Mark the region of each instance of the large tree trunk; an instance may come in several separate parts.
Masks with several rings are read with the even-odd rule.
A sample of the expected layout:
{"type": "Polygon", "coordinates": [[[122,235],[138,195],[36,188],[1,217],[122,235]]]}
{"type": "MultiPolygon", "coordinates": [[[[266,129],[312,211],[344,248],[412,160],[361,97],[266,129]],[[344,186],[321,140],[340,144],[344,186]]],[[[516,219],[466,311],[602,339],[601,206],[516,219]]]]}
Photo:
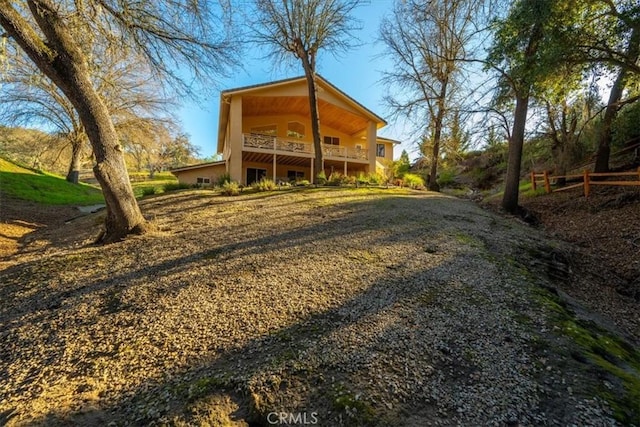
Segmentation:
{"type": "MultiPolygon", "coordinates": [[[[320,132],[320,124],[318,103],[317,94],[317,86],[315,68],[315,62],[314,57],[304,50],[300,41],[297,54],[301,60],[307,82],[309,98],[310,115],[312,135],[315,155],[315,171],[316,175],[324,171],[324,159],[322,147],[322,142],[320,132]]],[[[315,182],[315,177],[311,177],[313,182],[315,182]]]]}
{"type": "Polygon", "coordinates": [[[82,139],[74,136],[71,144],[71,148],[72,152],[66,180],[71,183],[78,184],[79,178],[79,171],[80,157],[82,149],[82,139]]]}
{"type": "Polygon", "coordinates": [[[96,161],[94,173],[101,186],[107,207],[107,216],[105,222],[105,231],[99,239],[103,244],[119,240],[132,233],[143,233],[146,228],[146,222],[140,211],[131,186],[117,135],[108,110],[93,87],[84,54],[74,39],[72,33],[50,0],[27,0],[28,7],[46,40],[44,44],[36,32],[13,8],[9,3],[0,1],[0,23],[35,63],[38,68],[54,82],[71,102],[77,111],[93,149],[96,161]]]}
{"type": "Polygon", "coordinates": [[[317,173],[324,171],[324,159],[322,147],[322,141],[320,133],[320,125],[318,104],[317,95],[317,87],[315,78],[315,74],[312,70],[310,73],[305,72],[307,80],[310,108],[311,126],[315,155],[315,165],[317,173]]]}
{"type": "MultiPolygon", "coordinates": [[[[626,79],[628,72],[626,68],[622,67],[611,89],[610,95],[601,126],[594,171],[598,173],[609,172],[609,165],[612,137],[612,126],[620,107],[619,103],[621,100],[626,83],[626,79]]],[[[627,49],[626,55],[630,63],[636,63],[640,56],[640,27],[635,27],[632,32],[627,49]]]]}
{"type": "MultiPolygon", "coordinates": [[[[526,123],[531,85],[530,81],[525,78],[520,83],[513,87],[516,94],[516,107],[515,107],[513,128],[509,142],[508,161],[502,205],[503,209],[508,212],[514,214],[518,212],[519,188],[522,156],[526,123]]],[[[539,43],[543,37],[542,27],[540,23],[536,23],[532,30],[524,55],[525,63],[533,64],[539,43]]]]}
{"type": "Polygon", "coordinates": [[[439,159],[440,145],[445,112],[445,103],[447,95],[448,85],[448,79],[441,79],[441,86],[438,98],[437,105],[438,110],[434,122],[433,149],[433,155],[428,186],[429,190],[434,191],[439,191],[440,189],[437,180],[438,163],[439,159]]]}
{"type": "Polygon", "coordinates": [[[428,189],[432,191],[439,191],[440,189],[437,180],[438,162],[439,158],[440,144],[442,129],[443,113],[441,109],[437,116],[435,121],[433,141],[432,154],[432,158],[429,179],[428,185],[428,189]]]}
{"type": "Polygon", "coordinates": [[[510,213],[516,213],[518,207],[519,187],[522,153],[523,149],[526,119],[528,110],[529,96],[517,96],[512,135],[509,142],[508,161],[504,192],[503,196],[502,205],[503,209],[510,213]]]}

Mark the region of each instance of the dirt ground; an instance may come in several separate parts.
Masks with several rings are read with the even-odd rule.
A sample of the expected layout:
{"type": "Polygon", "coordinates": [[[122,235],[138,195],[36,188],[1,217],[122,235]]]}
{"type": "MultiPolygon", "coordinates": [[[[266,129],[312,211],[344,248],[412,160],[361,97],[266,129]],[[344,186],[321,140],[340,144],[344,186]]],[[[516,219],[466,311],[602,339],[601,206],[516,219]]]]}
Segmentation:
{"type": "MultiPolygon", "coordinates": [[[[553,256],[560,256],[581,279],[567,284],[560,281],[556,284],[570,295],[584,302],[591,309],[601,314],[607,319],[620,326],[630,319],[638,320],[638,308],[640,304],[640,189],[636,187],[593,186],[589,198],[584,196],[581,188],[533,197],[521,198],[520,204],[533,215],[534,227],[540,229],[550,236],[571,243],[570,251],[553,256]]],[[[499,199],[495,199],[486,205],[492,210],[499,211],[499,199]]]]}
{"type": "Polygon", "coordinates": [[[37,236],[50,234],[59,236],[65,233],[64,226],[65,222],[82,214],[77,208],[70,206],[49,206],[8,197],[0,193],[0,270],[14,263],[16,259],[14,256],[17,252],[37,249],[32,247],[27,249],[30,244],[37,240],[37,236]]]}
{"type": "Polygon", "coordinates": [[[587,200],[559,194],[524,201],[543,223],[538,227],[523,226],[518,219],[497,216],[470,203],[435,193],[378,189],[311,189],[223,198],[209,191],[187,191],[150,197],[139,204],[156,231],[102,248],[89,244],[99,233],[103,212],[82,217],[75,207],[43,207],[8,199],[1,199],[0,232],[5,238],[0,275],[0,425],[210,425],[233,426],[270,425],[269,413],[305,414],[322,426],[527,425],[616,425],[611,408],[593,390],[605,383],[613,395],[624,395],[623,385],[587,359],[583,350],[559,332],[554,305],[539,305],[538,290],[559,286],[563,292],[588,306],[586,317],[598,315],[635,343],[640,335],[637,300],[623,294],[637,270],[638,197],[625,193],[597,194],[587,200]],[[575,241],[575,246],[547,238],[546,233],[575,241]],[[544,256],[544,275],[535,263],[544,256]],[[620,256],[606,254],[605,245],[620,256]],[[616,225],[621,217],[628,226],[616,225]]]}

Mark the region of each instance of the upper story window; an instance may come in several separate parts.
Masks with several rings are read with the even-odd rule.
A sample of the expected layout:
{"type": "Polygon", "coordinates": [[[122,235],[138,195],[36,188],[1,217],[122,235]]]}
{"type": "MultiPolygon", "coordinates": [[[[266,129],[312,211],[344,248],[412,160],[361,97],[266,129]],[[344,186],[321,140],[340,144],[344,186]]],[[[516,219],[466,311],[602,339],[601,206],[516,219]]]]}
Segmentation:
{"type": "Polygon", "coordinates": [[[254,134],[267,135],[272,136],[276,136],[277,134],[277,125],[273,124],[274,125],[268,125],[251,127],[250,132],[254,134]]]}
{"type": "Polygon", "coordinates": [[[383,144],[377,144],[376,147],[376,156],[379,157],[385,157],[385,145],[383,144]]]}
{"type": "Polygon", "coordinates": [[[287,137],[297,138],[301,139],[304,138],[305,134],[305,127],[302,123],[298,122],[288,122],[287,135],[287,137]]]}
{"type": "Polygon", "coordinates": [[[331,145],[340,145],[340,138],[338,137],[324,136],[324,144],[331,145]]]}

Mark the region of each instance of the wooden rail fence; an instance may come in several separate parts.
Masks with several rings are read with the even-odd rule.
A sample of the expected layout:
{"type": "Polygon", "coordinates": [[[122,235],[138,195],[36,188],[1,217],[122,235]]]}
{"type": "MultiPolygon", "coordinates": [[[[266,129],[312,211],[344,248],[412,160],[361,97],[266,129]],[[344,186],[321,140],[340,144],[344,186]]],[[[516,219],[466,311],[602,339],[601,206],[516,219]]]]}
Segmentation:
{"type": "Polygon", "coordinates": [[[580,187],[583,187],[585,197],[589,197],[591,185],[620,186],[640,186],[640,167],[638,170],[633,172],[595,173],[586,170],[581,174],[557,176],[550,176],[548,171],[537,173],[532,171],[530,177],[532,185],[532,189],[536,192],[539,182],[544,186],[546,193],[558,192],[580,187]],[[578,183],[561,187],[561,188],[552,189],[551,184],[552,180],[562,179],[571,180],[581,179],[583,181],[578,183]],[[593,177],[611,178],[630,177],[636,177],[636,180],[617,180],[613,181],[605,180],[592,180],[593,177]]]}

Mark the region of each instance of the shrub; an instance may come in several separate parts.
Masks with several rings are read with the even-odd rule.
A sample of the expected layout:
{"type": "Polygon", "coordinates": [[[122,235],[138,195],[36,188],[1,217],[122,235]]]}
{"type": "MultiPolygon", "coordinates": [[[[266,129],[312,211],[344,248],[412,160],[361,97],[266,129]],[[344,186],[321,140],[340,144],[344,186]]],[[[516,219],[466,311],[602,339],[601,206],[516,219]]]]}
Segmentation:
{"type": "Polygon", "coordinates": [[[344,184],[354,185],[356,182],[356,177],[354,176],[344,176],[343,183],[344,184]]]}
{"type": "Polygon", "coordinates": [[[440,172],[438,179],[438,184],[442,187],[450,186],[454,184],[455,182],[455,171],[451,169],[445,169],[440,172]]]}
{"type": "Polygon", "coordinates": [[[253,184],[253,188],[259,191],[271,191],[276,189],[277,187],[274,181],[270,179],[266,178],[262,178],[261,180],[253,184]]]}
{"type": "Polygon", "coordinates": [[[328,185],[337,186],[341,185],[345,182],[346,178],[347,177],[342,174],[338,172],[333,172],[330,176],[328,180],[328,185]]]}
{"type": "Polygon", "coordinates": [[[298,186],[309,186],[310,184],[310,182],[309,181],[305,179],[300,179],[302,180],[296,180],[295,185],[298,186]]]}
{"type": "Polygon", "coordinates": [[[233,181],[226,181],[222,186],[222,191],[221,193],[226,196],[236,196],[240,194],[240,187],[238,183],[233,181]]]}
{"type": "Polygon", "coordinates": [[[163,187],[164,192],[176,191],[177,190],[184,189],[188,189],[192,187],[192,185],[185,183],[178,182],[174,182],[172,183],[168,183],[163,186],[163,187]]]}
{"type": "Polygon", "coordinates": [[[423,178],[418,175],[409,173],[406,173],[403,178],[404,184],[406,186],[413,189],[422,188],[424,188],[425,184],[423,178]]]}
{"type": "Polygon", "coordinates": [[[218,187],[223,187],[224,184],[228,182],[231,182],[232,180],[229,173],[225,173],[218,177],[218,178],[216,183],[218,187]]]}
{"type": "Polygon", "coordinates": [[[373,185],[379,185],[383,184],[386,180],[381,174],[377,173],[372,173],[374,174],[369,174],[368,178],[368,182],[373,185]]]}
{"type": "Polygon", "coordinates": [[[144,187],[140,190],[142,191],[142,196],[150,196],[155,194],[156,192],[156,191],[155,187],[144,187]]]}
{"type": "Polygon", "coordinates": [[[356,178],[356,183],[359,185],[365,185],[369,184],[369,180],[367,176],[364,172],[359,172],[356,178]]]}
{"type": "Polygon", "coordinates": [[[319,185],[324,185],[328,182],[327,181],[326,175],[324,171],[322,171],[316,175],[316,183],[319,185]]]}

